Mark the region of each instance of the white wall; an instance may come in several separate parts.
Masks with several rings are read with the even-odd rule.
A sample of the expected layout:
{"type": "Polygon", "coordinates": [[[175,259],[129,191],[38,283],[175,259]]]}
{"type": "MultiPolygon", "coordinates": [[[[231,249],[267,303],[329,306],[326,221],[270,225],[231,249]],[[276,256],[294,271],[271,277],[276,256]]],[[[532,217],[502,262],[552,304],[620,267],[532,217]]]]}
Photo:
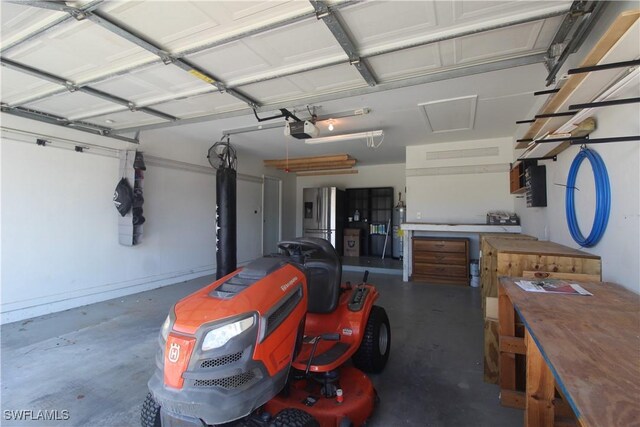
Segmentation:
{"type": "Polygon", "coordinates": [[[298,177],[296,181],[296,207],[295,211],[296,235],[301,237],[302,233],[302,205],[303,189],[307,188],[335,186],[341,189],[352,188],[383,187],[393,187],[396,194],[394,199],[397,203],[397,193],[402,191],[405,202],[405,164],[387,164],[385,165],[357,166],[358,174],[333,175],[319,176],[298,177]]]}
{"type": "MultiPolygon", "coordinates": [[[[606,231],[601,241],[594,248],[580,248],[571,237],[568,230],[565,211],[565,188],[561,185],[566,184],[569,168],[579,149],[573,146],[559,155],[557,162],[546,161],[548,207],[544,208],[527,208],[523,199],[517,199],[516,210],[521,217],[523,232],[532,235],[601,256],[603,280],[617,283],[640,294],[640,145],[636,142],[591,145],[590,148],[601,154],[607,168],[611,187],[611,212],[606,231]]],[[[598,129],[591,134],[592,138],[640,134],[640,106],[636,104],[595,109],[594,114],[598,129]]],[[[593,176],[589,162],[585,160],[580,169],[576,185],[579,190],[575,192],[577,214],[582,233],[586,235],[590,232],[594,211],[595,194],[593,176]]],[[[565,68],[578,66],[620,11],[638,7],[637,2],[611,2],[591,34],[579,51],[570,57],[565,68]]]]}
{"type": "MultiPolygon", "coordinates": [[[[264,166],[264,161],[239,150],[238,155],[240,160],[238,166],[239,172],[243,174],[248,174],[256,176],[267,176],[280,179],[282,182],[282,237],[284,239],[295,237],[295,213],[296,178],[295,174],[289,174],[274,168],[268,168],[264,166]]],[[[256,200],[260,200],[259,207],[259,214],[262,214],[261,190],[256,200]]],[[[257,237],[260,239],[262,234],[261,229],[257,237]]],[[[246,196],[250,199],[255,196],[246,196]]],[[[260,190],[263,186],[260,182],[260,190]]],[[[261,239],[257,243],[261,245],[261,239]]]]}
{"type": "Polygon", "coordinates": [[[3,139],[2,191],[3,205],[2,230],[2,322],[8,322],[164,285],[179,279],[183,280],[211,273],[214,267],[213,224],[215,204],[215,177],[209,175],[149,166],[145,174],[144,215],[146,219],[143,243],[135,248],[118,245],[117,215],[111,199],[118,176],[118,159],[39,146],[3,139]]]}
{"type": "Polygon", "coordinates": [[[510,138],[454,142],[450,143],[420,145],[407,147],[407,221],[414,221],[444,223],[485,223],[487,211],[514,211],[513,199],[509,193],[508,165],[512,157],[512,142],[510,138]],[[497,150],[496,154],[477,156],[471,156],[474,152],[465,150],[479,150],[477,149],[497,150]],[[456,156],[452,153],[469,153],[469,157],[455,157],[432,159],[434,157],[456,156]]]}
{"type": "MultiPolygon", "coordinates": [[[[508,169],[513,153],[511,137],[494,139],[451,142],[407,147],[406,179],[407,185],[407,222],[486,224],[486,212],[495,211],[514,212],[514,201],[509,192],[509,180],[508,169]]],[[[467,238],[470,242],[470,255],[473,260],[478,258],[479,246],[477,233],[416,232],[416,236],[424,234],[445,237],[467,238]]]]}
{"type": "MultiPolygon", "coordinates": [[[[618,283],[640,294],[640,147],[636,142],[595,145],[589,147],[599,153],[607,167],[611,188],[611,213],[606,231],[601,241],[594,248],[580,248],[570,235],[567,224],[565,210],[565,187],[555,184],[566,184],[569,168],[580,148],[572,147],[559,155],[557,162],[546,162],[548,207],[544,208],[527,208],[523,200],[519,198],[515,208],[521,217],[523,232],[532,235],[601,256],[603,280],[618,283]]],[[[598,128],[591,136],[594,138],[611,136],[640,135],[640,108],[636,105],[603,108],[597,112],[598,128]]],[[[580,169],[576,186],[580,190],[574,192],[576,199],[576,209],[582,234],[586,236],[590,231],[593,218],[595,194],[593,176],[589,162],[585,160],[580,169]]]]}
{"type": "MultiPolygon", "coordinates": [[[[34,138],[2,133],[0,175],[2,214],[0,221],[1,237],[1,263],[0,322],[6,323],[179,282],[215,272],[215,174],[210,167],[202,168],[206,163],[206,149],[182,142],[144,139],[141,148],[148,156],[171,156],[175,151],[180,161],[190,163],[179,169],[167,162],[164,167],[148,162],[145,174],[144,207],[145,224],[142,244],[132,247],[118,245],[117,214],[112,201],[113,190],[118,180],[118,161],[113,151],[94,149],[81,153],[54,147],[59,145],[53,137],[54,146],[40,147],[33,144],[34,138]]],[[[262,215],[262,174],[281,175],[262,167],[262,162],[242,153],[238,181],[238,263],[246,262],[261,255],[262,215]]],[[[55,137],[119,148],[124,148],[124,144],[74,131],[3,115],[3,127],[41,132],[55,137]]],[[[283,176],[283,182],[290,189],[296,178],[283,176]]],[[[288,206],[289,217],[283,222],[293,223],[293,210],[288,206]]]]}

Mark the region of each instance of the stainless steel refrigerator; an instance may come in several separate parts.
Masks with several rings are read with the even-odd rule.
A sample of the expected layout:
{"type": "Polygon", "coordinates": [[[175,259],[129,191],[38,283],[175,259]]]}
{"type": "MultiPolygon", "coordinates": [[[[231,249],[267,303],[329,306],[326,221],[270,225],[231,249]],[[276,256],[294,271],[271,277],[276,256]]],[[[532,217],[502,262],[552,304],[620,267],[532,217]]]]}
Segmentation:
{"type": "Polygon", "coordinates": [[[345,192],[335,187],[324,187],[320,188],[307,188],[303,189],[303,237],[319,237],[328,240],[336,249],[341,256],[342,254],[343,235],[345,208],[345,192]]]}

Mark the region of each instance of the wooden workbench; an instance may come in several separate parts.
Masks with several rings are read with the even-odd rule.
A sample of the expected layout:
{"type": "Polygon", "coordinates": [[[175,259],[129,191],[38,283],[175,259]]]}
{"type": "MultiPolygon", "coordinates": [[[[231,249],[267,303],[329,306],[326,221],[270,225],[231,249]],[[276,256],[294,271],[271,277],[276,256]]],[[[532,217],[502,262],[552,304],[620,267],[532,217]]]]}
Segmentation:
{"type": "MultiPolygon", "coordinates": [[[[570,407],[581,426],[640,426],[640,296],[616,284],[595,282],[577,282],[594,296],[559,295],[525,292],[514,283],[515,278],[501,277],[499,290],[500,356],[501,389],[513,371],[515,354],[525,350],[527,359],[526,395],[522,396],[525,402],[525,426],[554,426],[555,388],[570,407]],[[514,309],[523,321],[526,329],[525,338],[514,338],[514,309]]],[[[513,398],[513,391],[503,390],[500,397],[513,398]]]]}
{"type": "MultiPolygon", "coordinates": [[[[574,275],[586,275],[595,276],[599,281],[601,276],[601,261],[599,256],[548,241],[495,238],[485,238],[483,246],[482,267],[484,271],[481,277],[481,289],[483,309],[486,304],[485,298],[493,298],[498,297],[498,280],[499,276],[520,277],[529,271],[536,272],[560,273],[574,275]]],[[[485,349],[484,356],[484,381],[492,383],[499,383],[499,365],[497,348],[498,342],[497,325],[495,321],[485,321],[484,342],[485,349]]],[[[518,375],[518,384],[523,382],[522,375],[518,375]]],[[[524,366],[518,360],[518,365],[522,367],[520,371],[524,372],[524,366]]]]}
{"type": "Polygon", "coordinates": [[[517,239],[487,238],[485,242],[483,262],[488,273],[482,276],[482,297],[497,297],[497,278],[501,276],[520,277],[524,271],[536,271],[601,275],[601,262],[599,256],[572,248],[550,241],[528,240],[517,239]]]}

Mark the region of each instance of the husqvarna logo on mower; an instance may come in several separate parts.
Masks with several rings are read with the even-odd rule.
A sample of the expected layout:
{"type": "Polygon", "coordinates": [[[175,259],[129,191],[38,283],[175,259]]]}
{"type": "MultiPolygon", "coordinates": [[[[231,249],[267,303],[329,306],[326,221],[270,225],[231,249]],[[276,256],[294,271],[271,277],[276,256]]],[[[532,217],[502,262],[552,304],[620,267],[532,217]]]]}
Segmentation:
{"type": "Polygon", "coordinates": [[[178,361],[180,353],[180,345],[176,343],[172,343],[169,350],[168,359],[170,362],[174,363],[178,361]]]}
{"type": "Polygon", "coordinates": [[[298,281],[298,277],[297,276],[293,278],[288,282],[283,285],[280,286],[281,290],[284,292],[290,287],[298,281]]]}

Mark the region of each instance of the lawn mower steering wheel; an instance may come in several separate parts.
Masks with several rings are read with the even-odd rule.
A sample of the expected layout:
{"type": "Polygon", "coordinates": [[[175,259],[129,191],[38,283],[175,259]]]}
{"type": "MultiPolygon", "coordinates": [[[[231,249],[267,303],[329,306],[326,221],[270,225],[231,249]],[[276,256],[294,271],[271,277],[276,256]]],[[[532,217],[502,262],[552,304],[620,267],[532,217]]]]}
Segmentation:
{"type": "Polygon", "coordinates": [[[286,240],[278,243],[278,248],[284,251],[288,257],[297,256],[307,256],[312,253],[316,251],[322,251],[322,247],[320,245],[307,241],[302,242],[295,240],[286,240]]]}

